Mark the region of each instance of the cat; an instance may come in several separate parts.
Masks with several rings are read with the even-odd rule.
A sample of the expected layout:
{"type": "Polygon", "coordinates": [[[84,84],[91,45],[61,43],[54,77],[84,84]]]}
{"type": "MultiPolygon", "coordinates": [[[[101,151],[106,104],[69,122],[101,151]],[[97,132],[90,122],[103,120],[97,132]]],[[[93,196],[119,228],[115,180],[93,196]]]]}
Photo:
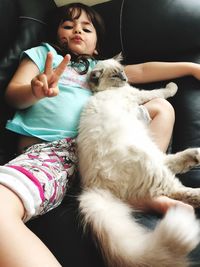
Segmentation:
{"type": "Polygon", "coordinates": [[[130,85],[124,72],[124,68],[120,62],[114,59],[99,61],[96,66],[89,74],[89,85],[94,93],[89,100],[81,114],[77,144],[82,191],[79,197],[79,206],[84,225],[89,225],[97,239],[108,266],[117,267],[149,266],[154,267],[185,267],[190,265],[187,254],[199,244],[200,236],[199,223],[194,214],[185,208],[177,207],[170,208],[155,229],[151,231],[140,225],[133,216],[134,207],[132,203],[141,199],[161,196],[165,196],[186,202],[196,207],[200,206],[200,190],[186,187],[175,177],[176,173],[186,172],[191,168],[200,164],[200,148],[190,148],[175,154],[165,154],[157,147],[148,131],[145,121],[140,119],[140,105],[156,97],[166,98],[174,96],[178,86],[174,83],[169,83],[166,88],[150,90],[140,90],[130,85]]]}

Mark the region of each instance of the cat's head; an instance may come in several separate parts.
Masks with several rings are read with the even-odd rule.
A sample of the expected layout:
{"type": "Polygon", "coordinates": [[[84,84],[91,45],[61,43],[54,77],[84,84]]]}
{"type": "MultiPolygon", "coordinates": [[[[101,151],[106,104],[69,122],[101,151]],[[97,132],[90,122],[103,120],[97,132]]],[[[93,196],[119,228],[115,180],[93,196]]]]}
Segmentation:
{"type": "Polygon", "coordinates": [[[96,65],[94,69],[89,73],[89,77],[88,80],[91,91],[96,92],[107,90],[110,88],[117,87],[115,88],[124,86],[127,82],[127,77],[124,71],[124,68],[119,61],[119,59],[112,58],[107,60],[99,61],[96,65]]]}

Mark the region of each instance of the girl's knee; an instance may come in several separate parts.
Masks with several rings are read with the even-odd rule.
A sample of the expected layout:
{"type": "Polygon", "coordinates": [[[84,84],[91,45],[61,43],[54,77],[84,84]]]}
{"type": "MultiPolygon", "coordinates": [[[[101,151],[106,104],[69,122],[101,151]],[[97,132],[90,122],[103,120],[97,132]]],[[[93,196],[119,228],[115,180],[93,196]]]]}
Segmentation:
{"type": "Polygon", "coordinates": [[[151,118],[153,119],[155,117],[159,115],[166,119],[164,120],[169,120],[173,123],[175,119],[175,112],[173,107],[170,103],[170,102],[165,99],[161,98],[156,98],[152,100],[145,104],[146,108],[147,108],[151,118]]]}
{"type": "Polygon", "coordinates": [[[24,215],[24,207],[19,197],[11,190],[3,185],[0,184],[0,197],[1,201],[0,210],[0,220],[5,220],[10,218],[22,219],[24,215]]]}

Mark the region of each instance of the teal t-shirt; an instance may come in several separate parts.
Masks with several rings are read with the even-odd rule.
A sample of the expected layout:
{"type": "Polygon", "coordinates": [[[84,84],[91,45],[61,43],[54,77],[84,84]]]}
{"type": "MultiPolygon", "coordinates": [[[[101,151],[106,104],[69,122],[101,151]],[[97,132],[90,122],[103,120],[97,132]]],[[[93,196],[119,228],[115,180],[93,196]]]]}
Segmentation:
{"type": "MultiPolygon", "coordinates": [[[[60,91],[58,96],[50,98],[47,97],[39,101],[32,106],[26,109],[17,111],[12,120],[7,121],[6,128],[17,133],[28,136],[34,136],[46,141],[53,141],[68,137],[76,137],[78,133],[78,127],[81,111],[92,94],[87,83],[87,74],[81,75],[73,68],[70,63],[69,63],[64,72],[60,78],[58,85],[60,91]]],[[[28,56],[38,67],[41,73],[44,71],[46,55],[50,50],[53,54],[53,69],[62,61],[63,57],[57,53],[55,49],[47,43],[43,43],[42,45],[25,51],[21,57],[28,56]]],[[[90,70],[95,66],[96,62],[95,60],[90,60],[90,70]]],[[[81,64],[76,67],[81,68],[81,64]]]]}

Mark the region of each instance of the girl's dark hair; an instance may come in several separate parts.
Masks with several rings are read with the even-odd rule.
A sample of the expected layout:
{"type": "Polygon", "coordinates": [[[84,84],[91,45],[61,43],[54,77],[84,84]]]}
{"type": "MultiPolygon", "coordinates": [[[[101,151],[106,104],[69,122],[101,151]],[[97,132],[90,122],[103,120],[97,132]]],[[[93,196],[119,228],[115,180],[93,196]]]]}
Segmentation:
{"type": "Polygon", "coordinates": [[[49,43],[56,49],[58,53],[64,56],[68,53],[70,53],[71,57],[71,62],[77,63],[81,62],[85,67],[83,71],[79,72],[82,74],[86,73],[88,69],[89,65],[88,58],[91,58],[91,55],[77,55],[72,53],[66,45],[62,46],[58,43],[57,38],[57,31],[60,24],[65,21],[68,20],[78,19],[81,15],[82,11],[86,11],[85,12],[88,17],[88,18],[92,23],[96,31],[97,35],[97,39],[96,50],[98,51],[98,55],[94,57],[98,59],[102,57],[103,51],[103,44],[105,29],[104,23],[102,18],[101,17],[93,8],[81,3],[77,2],[78,3],[73,3],[59,7],[58,7],[56,11],[53,15],[51,19],[52,20],[49,24],[49,43]]]}

